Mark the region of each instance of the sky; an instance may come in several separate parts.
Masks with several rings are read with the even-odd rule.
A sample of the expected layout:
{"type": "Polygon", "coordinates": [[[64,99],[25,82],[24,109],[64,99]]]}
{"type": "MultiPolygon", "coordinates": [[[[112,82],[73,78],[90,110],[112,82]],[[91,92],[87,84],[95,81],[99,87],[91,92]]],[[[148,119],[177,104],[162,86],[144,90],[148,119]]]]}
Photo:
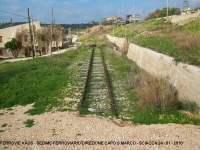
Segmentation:
{"type": "MultiPolygon", "coordinates": [[[[53,15],[57,24],[67,24],[84,23],[88,23],[93,21],[98,22],[102,20],[103,18],[107,18],[113,16],[119,16],[125,18],[125,16],[135,13],[142,15],[142,18],[144,18],[151,12],[157,9],[161,9],[167,6],[167,0],[0,0],[0,22],[8,22],[12,19],[13,22],[27,22],[28,18],[27,7],[31,11],[32,17],[34,21],[39,21],[43,23],[51,23],[52,13],[52,6],[53,8],[53,15]],[[14,14],[20,15],[18,16],[12,14],[14,14]]],[[[177,7],[183,9],[183,0],[168,0],[169,7],[177,7]]],[[[200,0],[188,0],[189,6],[193,8],[200,7],[200,0]]]]}

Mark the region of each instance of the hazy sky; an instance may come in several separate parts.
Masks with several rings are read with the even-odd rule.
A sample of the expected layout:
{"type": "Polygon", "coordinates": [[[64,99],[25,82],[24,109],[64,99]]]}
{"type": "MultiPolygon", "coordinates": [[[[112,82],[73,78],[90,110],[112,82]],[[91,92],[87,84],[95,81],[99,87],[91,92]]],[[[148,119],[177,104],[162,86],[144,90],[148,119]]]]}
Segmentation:
{"type": "MultiPolygon", "coordinates": [[[[105,18],[118,15],[125,18],[125,16],[129,14],[133,14],[133,9],[137,13],[142,15],[142,18],[146,17],[149,13],[154,11],[156,8],[161,9],[167,5],[167,0],[0,0],[0,22],[9,22],[12,17],[13,22],[28,21],[28,19],[21,17],[2,12],[4,11],[16,14],[27,17],[27,8],[29,8],[31,13],[34,20],[38,20],[44,23],[51,23],[51,11],[53,6],[54,12],[54,16],[56,23],[67,23],[65,24],[74,23],[87,23],[93,21],[99,21],[105,18]]],[[[169,4],[169,7],[177,7],[183,9],[183,0],[168,0],[169,4]]],[[[200,0],[189,0],[189,6],[194,8],[196,7],[200,7],[200,0]]]]}

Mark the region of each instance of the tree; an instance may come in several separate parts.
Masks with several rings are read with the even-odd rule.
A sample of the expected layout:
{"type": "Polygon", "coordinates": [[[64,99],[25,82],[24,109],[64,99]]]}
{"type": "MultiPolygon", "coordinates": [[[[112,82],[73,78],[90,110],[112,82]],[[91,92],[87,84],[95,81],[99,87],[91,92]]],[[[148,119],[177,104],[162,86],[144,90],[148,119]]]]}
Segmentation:
{"type": "Polygon", "coordinates": [[[196,11],[200,10],[200,7],[196,7],[195,10],[196,11]]]}
{"type": "MultiPolygon", "coordinates": [[[[25,29],[22,25],[21,29],[17,29],[17,31],[15,36],[16,40],[22,43],[22,47],[23,47],[29,50],[30,46],[31,48],[31,43],[29,31],[28,29],[25,29]]],[[[29,54],[27,54],[25,55],[30,56],[30,53],[27,53],[29,54]]]]}
{"type": "Polygon", "coordinates": [[[56,46],[58,49],[58,45],[60,41],[61,43],[63,36],[62,32],[63,34],[63,28],[60,26],[54,26],[53,31],[53,38],[52,38],[54,42],[55,40],[56,46]]]}
{"type": "Polygon", "coordinates": [[[48,53],[50,43],[51,41],[51,27],[50,26],[46,26],[42,28],[37,31],[37,36],[38,40],[41,39],[44,43],[45,46],[46,44],[47,50],[48,53]]]}
{"type": "Polygon", "coordinates": [[[154,19],[155,17],[154,13],[150,13],[145,17],[145,21],[146,20],[154,19]]]}
{"type": "MultiPolygon", "coordinates": [[[[167,15],[167,8],[166,7],[161,10],[157,9],[153,12],[149,13],[145,18],[145,20],[148,20],[156,18],[166,17],[167,15]]],[[[178,8],[168,8],[168,14],[169,16],[174,15],[180,15],[181,14],[181,10],[178,8]]]]}
{"type": "Polygon", "coordinates": [[[12,38],[12,40],[7,42],[7,44],[6,42],[4,46],[6,49],[10,49],[14,57],[17,58],[18,57],[18,53],[22,46],[22,43],[18,41],[14,38],[12,38]]]}
{"type": "MultiPolygon", "coordinates": [[[[31,56],[30,55],[31,41],[29,29],[25,29],[23,25],[21,28],[22,29],[17,29],[16,35],[15,36],[16,40],[22,43],[22,47],[23,47],[29,50],[29,54],[28,52],[27,56],[31,56]]],[[[34,25],[33,28],[34,32],[34,37],[38,37],[36,35],[36,30],[34,25]]],[[[37,38],[34,38],[34,43],[36,44],[38,42],[37,38]]],[[[32,29],[32,26],[31,27],[32,29]]]]}

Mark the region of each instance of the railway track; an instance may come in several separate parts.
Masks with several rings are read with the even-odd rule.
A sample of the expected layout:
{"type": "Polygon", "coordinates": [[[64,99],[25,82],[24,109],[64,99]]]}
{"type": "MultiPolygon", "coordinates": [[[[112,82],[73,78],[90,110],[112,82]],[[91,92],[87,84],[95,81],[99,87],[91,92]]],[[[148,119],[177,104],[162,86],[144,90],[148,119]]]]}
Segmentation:
{"type": "Polygon", "coordinates": [[[84,62],[81,63],[81,68],[79,71],[78,77],[80,77],[77,79],[81,81],[77,83],[83,84],[83,90],[81,94],[80,103],[79,109],[80,113],[88,112],[100,114],[116,116],[115,104],[114,101],[111,88],[106,65],[102,51],[98,48],[93,48],[89,55],[84,62]],[[84,80],[84,83],[80,82],[84,80]]]}

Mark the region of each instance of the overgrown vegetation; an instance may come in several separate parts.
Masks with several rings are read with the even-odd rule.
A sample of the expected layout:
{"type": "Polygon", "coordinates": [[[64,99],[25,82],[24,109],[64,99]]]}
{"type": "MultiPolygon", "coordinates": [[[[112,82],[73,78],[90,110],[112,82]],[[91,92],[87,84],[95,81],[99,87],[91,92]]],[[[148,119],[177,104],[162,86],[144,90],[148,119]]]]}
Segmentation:
{"type": "MultiPolygon", "coordinates": [[[[145,22],[141,22],[129,24],[125,26],[115,27],[115,32],[114,36],[121,37],[127,37],[131,43],[134,43],[144,47],[150,48],[160,53],[163,53],[168,55],[174,58],[175,62],[184,62],[193,65],[200,66],[200,50],[199,52],[200,46],[200,19],[197,19],[191,22],[181,26],[177,25],[174,25],[170,22],[163,18],[156,20],[150,20],[145,22]]],[[[113,33],[110,29],[109,35],[113,35],[113,33]]]]}
{"type": "MultiPolygon", "coordinates": [[[[159,123],[167,123],[190,124],[200,124],[200,119],[194,114],[199,114],[199,106],[195,103],[188,101],[186,106],[186,102],[178,99],[178,93],[176,89],[172,85],[168,83],[166,79],[161,78],[150,75],[143,70],[138,68],[136,64],[129,60],[124,56],[119,56],[113,51],[112,44],[107,44],[107,47],[104,47],[104,52],[106,60],[109,60],[109,64],[114,67],[114,71],[109,71],[109,77],[111,81],[114,99],[119,98],[116,92],[117,88],[114,86],[116,81],[123,84],[123,90],[119,89],[124,97],[124,102],[115,100],[115,104],[117,112],[118,117],[124,120],[130,120],[134,123],[146,124],[159,123]],[[184,111],[187,111],[191,113],[191,116],[185,115],[184,111]]],[[[145,27],[149,28],[153,25],[158,25],[164,21],[163,19],[158,21],[151,22],[145,27]]],[[[170,22],[169,24],[165,24],[165,26],[171,26],[170,22]]],[[[87,40],[90,40],[90,37],[88,36],[87,40]]],[[[87,115],[90,112],[85,111],[87,115]]],[[[159,26],[160,29],[165,27],[159,26]]],[[[166,45],[168,46],[170,40],[166,45]]],[[[172,44],[168,47],[171,48],[172,44]]],[[[137,24],[143,24],[142,22],[137,24]]],[[[122,29],[124,27],[118,27],[122,29]]],[[[174,53],[176,54],[176,50],[174,53]]]]}
{"type": "MultiPolygon", "coordinates": [[[[199,108],[197,104],[187,101],[180,101],[177,97],[177,90],[163,79],[151,76],[141,69],[133,62],[124,56],[117,55],[113,48],[115,45],[109,42],[102,35],[101,28],[100,26],[95,34],[91,29],[86,38],[82,38],[83,45],[77,50],[50,57],[33,59],[31,60],[12,63],[8,63],[0,64],[0,86],[1,90],[0,101],[0,109],[7,108],[17,105],[22,105],[24,106],[28,104],[34,103],[33,108],[26,112],[32,115],[39,114],[44,112],[56,110],[63,111],[77,111],[77,107],[81,96],[77,94],[82,90],[78,87],[74,87],[77,85],[77,81],[72,79],[78,74],[76,68],[88,55],[87,44],[91,42],[92,44],[88,46],[97,46],[103,49],[104,54],[108,64],[112,67],[109,74],[117,111],[118,118],[125,120],[129,120],[136,124],[137,123],[143,124],[164,123],[195,124],[195,125],[200,125],[200,119],[193,114],[199,114],[199,108]],[[184,111],[191,112],[191,115],[185,115],[184,111]],[[64,99],[67,97],[72,99],[64,99]],[[75,110],[73,107],[76,105],[75,110]]],[[[156,21],[154,22],[150,21],[147,27],[151,29],[152,24],[160,24],[156,21]]],[[[34,120],[29,119],[24,123],[32,125],[34,124],[34,120]]],[[[137,23],[143,25],[143,23],[137,23]]]]}

